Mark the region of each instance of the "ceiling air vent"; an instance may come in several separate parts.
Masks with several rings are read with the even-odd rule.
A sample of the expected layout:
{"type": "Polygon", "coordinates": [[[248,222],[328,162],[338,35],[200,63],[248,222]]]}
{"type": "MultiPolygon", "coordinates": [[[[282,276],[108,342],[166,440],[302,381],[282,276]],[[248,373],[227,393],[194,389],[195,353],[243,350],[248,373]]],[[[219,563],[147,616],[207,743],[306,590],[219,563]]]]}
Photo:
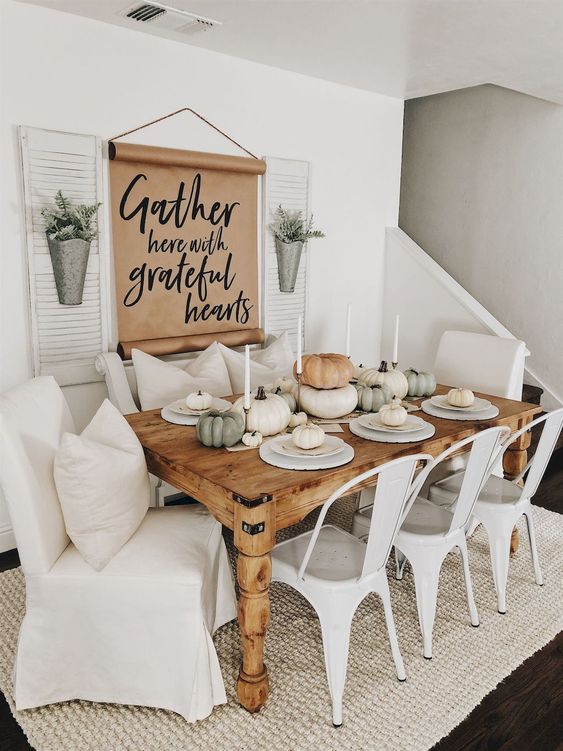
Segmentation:
{"type": "Polygon", "coordinates": [[[142,4],[140,5],[128,10],[125,14],[127,18],[142,22],[149,22],[154,20],[160,16],[166,14],[167,10],[148,4],[142,4]]]}
{"type": "Polygon", "coordinates": [[[174,7],[154,0],[149,3],[136,3],[120,11],[119,15],[133,21],[141,23],[150,23],[152,27],[169,31],[173,31],[184,34],[200,31],[206,31],[217,25],[221,25],[221,22],[192,13],[180,8],[174,7]]]}

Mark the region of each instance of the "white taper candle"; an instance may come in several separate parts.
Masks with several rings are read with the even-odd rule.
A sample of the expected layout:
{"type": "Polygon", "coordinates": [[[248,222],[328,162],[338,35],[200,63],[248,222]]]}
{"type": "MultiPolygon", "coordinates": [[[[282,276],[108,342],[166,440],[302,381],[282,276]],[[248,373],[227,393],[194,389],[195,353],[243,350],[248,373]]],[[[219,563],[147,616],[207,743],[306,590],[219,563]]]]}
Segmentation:
{"type": "Polygon", "coordinates": [[[297,365],[296,367],[297,373],[302,374],[302,317],[300,316],[298,317],[297,332],[297,365]]]}
{"type": "Polygon", "coordinates": [[[345,352],[346,357],[350,358],[350,348],[351,326],[351,304],[348,304],[347,308],[346,327],[345,352]]]}
{"type": "Polygon", "coordinates": [[[249,345],[245,345],[245,360],[244,383],[244,392],[243,405],[244,409],[250,409],[250,354],[249,345]]]}
{"type": "Polygon", "coordinates": [[[398,349],[399,327],[399,315],[396,315],[395,319],[394,340],[393,344],[393,348],[392,363],[398,363],[398,349]]]}

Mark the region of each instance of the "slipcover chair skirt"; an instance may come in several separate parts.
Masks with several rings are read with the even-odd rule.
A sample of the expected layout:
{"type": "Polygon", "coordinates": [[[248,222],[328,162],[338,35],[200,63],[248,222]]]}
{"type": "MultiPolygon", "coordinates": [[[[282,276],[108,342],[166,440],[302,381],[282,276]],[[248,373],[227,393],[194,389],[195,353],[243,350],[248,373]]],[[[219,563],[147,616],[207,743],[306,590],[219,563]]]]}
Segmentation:
{"type": "Polygon", "coordinates": [[[42,376],[0,396],[0,437],[2,444],[1,482],[6,496],[26,582],[26,612],[20,631],[14,674],[14,691],[17,710],[73,699],[157,707],[175,711],[191,722],[208,716],[215,705],[226,702],[223,679],[211,635],[213,631],[236,616],[236,602],[232,577],[219,523],[201,506],[150,509],[137,531],[101,572],[89,567],[67,536],[53,478],[53,461],[63,432],[75,430],[64,397],[53,378],[42,376]]]}

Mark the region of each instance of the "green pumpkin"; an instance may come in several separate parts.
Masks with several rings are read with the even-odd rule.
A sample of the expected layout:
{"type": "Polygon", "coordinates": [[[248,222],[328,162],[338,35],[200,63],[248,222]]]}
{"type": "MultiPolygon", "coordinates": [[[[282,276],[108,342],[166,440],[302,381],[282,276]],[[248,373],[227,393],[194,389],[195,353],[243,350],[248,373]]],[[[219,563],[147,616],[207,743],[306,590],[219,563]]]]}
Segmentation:
{"type": "Polygon", "coordinates": [[[415,370],[413,367],[404,372],[408,385],[408,396],[415,397],[431,396],[436,389],[436,381],[435,376],[431,373],[415,370]]]}
{"type": "Polygon", "coordinates": [[[278,387],[274,389],[273,388],[271,393],[275,394],[285,400],[288,405],[291,412],[294,413],[297,407],[297,403],[296,399],[292,394],[288,392],[282,391],[281,387],[278,387]]]}
{"type": "Polygon", "coordinates": [[[388,385],[384,384],[379,384],[372,386],[368,386],[357,384],[356,387],[358,394],[358,408],[366,412],[378,412],[381,407],[391,402],[393,395],[392,391],[388,385]]]}
{"type": "Polygon", "coordinates": [[[240,441],[245,431],[245,422],[244,415],[234,411],[220,412],[212,410],[199,418],[196,427],[196,434],[199,441],[206,446],[218,448],[223,446],[228,447],[232,446],[240,441]]]}

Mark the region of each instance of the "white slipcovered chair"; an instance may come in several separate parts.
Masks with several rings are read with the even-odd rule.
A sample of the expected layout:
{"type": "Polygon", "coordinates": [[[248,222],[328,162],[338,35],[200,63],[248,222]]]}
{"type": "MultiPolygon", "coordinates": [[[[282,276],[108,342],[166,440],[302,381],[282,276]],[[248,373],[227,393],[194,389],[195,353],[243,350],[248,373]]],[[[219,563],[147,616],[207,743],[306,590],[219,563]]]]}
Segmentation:
{"type": "Polygon", "coordinates": [[[14,674],[15,705],[20,710],[73,699],[159,707],[177,712],[190,722],[203,718],[226,699],[221,672],[211,635],[215,629],[235,617],[236,604],[232,577],[219,525],[201,506],[149,510],[137,531],[101,572],[88,566],[68,537],[53,477],[54,459],[64,432],[74,432],[73,421],[62,392],[52,377],[40,377],[0,395],[1,484],[6,497],[26,583],[26,612],[20,630],[14,674]]]}
{"type": "MultiPolygon", "coordinates": [[[[453,386],[460,386],[491,395],[521,401],[522,394],[525,359],[529,353],[524,342],[514,339],[485,334],[454,330],[444,332],[440,340],[433,370],[438,383],[453,386]]],[[[457,471],[463,470],[467,461],[467,455],[458,455],[443,463],[435,469],[422,490],[422,495],[427,496],[431,485],[457,471]]],[[[502,467],[500,463],[494,470],[495,474],[502,477],[502,467]]]]}

